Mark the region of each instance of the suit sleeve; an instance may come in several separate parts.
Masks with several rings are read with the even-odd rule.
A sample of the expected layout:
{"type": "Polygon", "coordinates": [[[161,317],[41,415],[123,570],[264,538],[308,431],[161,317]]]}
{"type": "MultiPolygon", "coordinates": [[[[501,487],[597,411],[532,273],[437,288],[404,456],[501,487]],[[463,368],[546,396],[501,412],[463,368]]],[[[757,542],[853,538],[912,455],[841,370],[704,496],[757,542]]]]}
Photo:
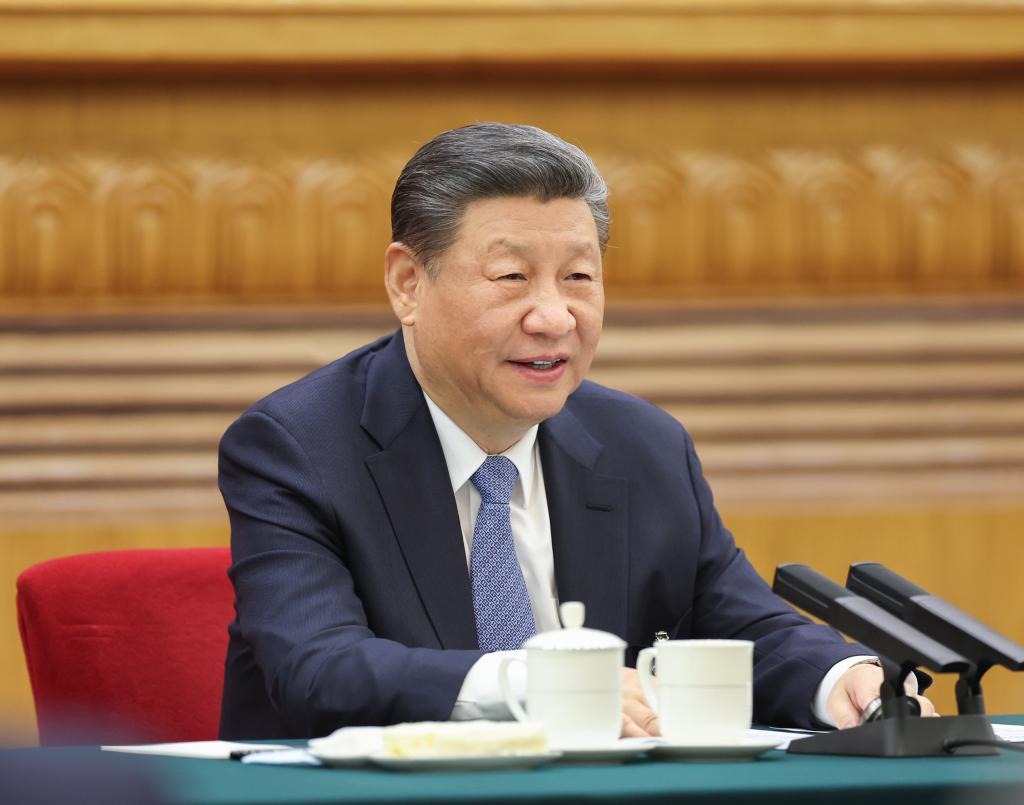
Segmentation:
{"type": "Polygon", "coordinates": [[[721,521],[688,433],[686,448],[690,477],[701,520],[701,541],[693,615],[694,637],[744,639],[754,641],[754,719],[756,723],[815,728],[811,707],[818,686],[829,669],[843,658],[873,653],[860,645],[847,642],[838,632],[826,626],[816,624],[798,613],[774,593],[749,562],[721,521]]]}
{"type": "Polygon", "coordinates": [[[229,572],[236,594],[236,621],[232,626],[232,641],[250,651],[272,706],[296,737],[324,735],[341,726],[448,719],[466,673],[481,653],[410,647],[376,636],[369,626],[355,580],[346,565],[344,529],[328,501],[321,476],[298,440],[277,420],[263,411],[251,411],[236,421],[221,440],[219,483],[230,516],[233,563],[229,572]]]}

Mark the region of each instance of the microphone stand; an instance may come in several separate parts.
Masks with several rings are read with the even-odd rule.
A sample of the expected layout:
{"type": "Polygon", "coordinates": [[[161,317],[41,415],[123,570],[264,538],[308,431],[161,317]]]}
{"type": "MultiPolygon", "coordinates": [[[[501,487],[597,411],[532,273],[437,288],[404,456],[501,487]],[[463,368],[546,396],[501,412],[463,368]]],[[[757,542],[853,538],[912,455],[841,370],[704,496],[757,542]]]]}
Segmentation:
{"type": "Polygon", "coordinates": [[[808,754],[892,757],[967,755],[989,755],[999,753],[995,746],[977,745],[948,748],[954,742],[992,742],[996,739],[990,723],[983,714],[969,714],[938,718],[920,718],[916,700],[905,692],[904,681],[916,666],[923,666],[935,672],[960,672],[964,687],[969,692],[972,677],[979,678],[974,664],[867,600],[838,585],[805,565],[790,564],[777,567],[773,588],[776,593],[865,645],[883,647],[879,653],[885,680],[880,688],[881,718],[848,729],[822,733],[791,741],[787,751],[794,754],[808,754]]]}
{"type": "Polygon", "coordinates": [[[955,689],[959,715],[983,715],[986,709],[980,679],[996,663],[1014,671],[1024,670],[1024,647],[1017,644],[944,599],[932,594],[878,562],[860,562],[850,565],[846,586],[851,592],[865,597],[912,626],[970,659],[970,666],[961,671],[955,689]]]}
{"type": "Polygon", "coordinates": [[[981,678],[991,665],[984,663],[972,663],[972,667],[960,674],[955,686],[955,693],[958,711],[959,715],[985,715],[986,711],[981,683],[981,678]]]}
{"type": "Polygon", "coordinates": [[[870,756],[877,757],[908,757],[999,754],[997,747],[980,745],[958,747],[952,750],[945,748],[951,743],[963,741],[993,741],[996,737],[985,714],[977,714],[940,717],[920,717],[916,700],[904,692],[903,683],[909,671],[902,666],[881,657],[885,680],[881,689],[881,718],[852,728],[816,734],[790,742],[787,752],[796,754],[870,756]]]}

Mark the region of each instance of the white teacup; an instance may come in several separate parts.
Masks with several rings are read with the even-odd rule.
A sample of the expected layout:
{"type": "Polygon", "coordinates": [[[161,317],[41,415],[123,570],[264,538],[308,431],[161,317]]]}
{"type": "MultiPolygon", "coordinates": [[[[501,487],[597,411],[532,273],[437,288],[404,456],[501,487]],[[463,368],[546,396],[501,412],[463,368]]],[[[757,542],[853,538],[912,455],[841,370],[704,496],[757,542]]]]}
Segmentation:
{"type": "Polygon", "coordinates": [[[567,602],[559,607],[564,628],[537,635],[526,642],[526,706],[525,711],[513,692],[509,672],[513,663],[523,662],[517,658],[505,658],[499,667],[499,682],[508,707],[517,720],[542,722],[550,747],[555,748],[598,748],[613,745],[620,735],[622,719],[622,684],[625,642],[613,634],[582,628],[584,616],[583,603],[567,602]]]}
{"type": "Polygon", "coordinates": [[[675,640],[659,643],[656,647],[643,649],[638,656],[637,669],[641,686],[650,705],[658,716],[662,735],[671,743],[708,745],[740,743],[751,725],[752,713],[752,670],[753,642],[743,640],[675,640]],[[652,673],[652,662],[657,661],[656,687],[652,673]]]}

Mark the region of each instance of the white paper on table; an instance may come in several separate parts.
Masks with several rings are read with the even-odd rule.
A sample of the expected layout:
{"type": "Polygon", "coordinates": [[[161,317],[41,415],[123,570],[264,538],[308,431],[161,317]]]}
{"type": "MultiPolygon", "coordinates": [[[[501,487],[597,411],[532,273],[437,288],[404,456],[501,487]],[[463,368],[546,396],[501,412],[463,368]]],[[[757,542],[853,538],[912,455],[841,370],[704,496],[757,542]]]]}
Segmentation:
{"type": "Polygon", "coordinates": [[[101,750],[105,751],[205,759],[229,759],[232,752],[259,752],[295,748],[291,746],[256,743],[240,743],[216,740],[204,741],[114,746],[101,746],[101,750]]]}
{"type": "Polygon", "coordinates": [[[792,740],[796,740],[808,737],[821,731],[810,731],[784,728],[772,729],[774,730],[754,729],[747,730],[747,739],[761,741],[773,741],[777,743],[776,748],[783,751],[787,749],[792,740]]]}
{"type": "Polygon", "coordinates": [[[240,759],[243,764],[258,765],[295,765],[320,766],[324,764],[303,748],[291,748],[286,750],[268,751],[258,751],[244,756],[240,759]]]}
{"type": "Polygon", "coordinates": [[[1012,742],[1024,742],[1024,725],[992,724],[993,730],[996,736],[1001,739],[1012,742]]]}

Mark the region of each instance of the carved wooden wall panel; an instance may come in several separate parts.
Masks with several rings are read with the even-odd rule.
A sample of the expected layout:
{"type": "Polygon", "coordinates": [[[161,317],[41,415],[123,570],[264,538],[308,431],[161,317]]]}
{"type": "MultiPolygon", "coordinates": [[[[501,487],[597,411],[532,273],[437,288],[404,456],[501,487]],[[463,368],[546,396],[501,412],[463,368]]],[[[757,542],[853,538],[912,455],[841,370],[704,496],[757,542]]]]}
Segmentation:
{"type": "Polygon", "coordinates": [[[39,159],[4,159],[0,164],[0,289],[11,297],[139,297],[186,296],[230,298],[368,294],[380,288],[380,275],[365,268],[381,264],[382,245],[389,241],[387,210],[392,177],[357,164],[328,160],[292,160],[280,163],[202,158],[161,158],[124,160],[108,155],[39,159]]]}
{"type": "MultiPolygon", "coordinates": [[[[758,291],[1024,290],[1024,154],[975,146],[936,150],[875,146],[854,150],[769,150],[753,155],[685,149],[641,158],[601,150],[594,153],[612,188],[613,231],[608,260],[609,285],[628,294],[758,291]]],[[[221,159],[190,155],[122,157],[112,154],[20,158],[11,154],[0,161],[0,287],[10,298],[152,298],[182,296],[209,299],[379,299],[381,250],[388,239],[388,202],[391,185],[404,155],[390,152],[371,160],[310,157],[221,159]]]]}
{"type": "Polygon", "coordinates": [[[657,289],[718,291],[744,288],[821,291],[1021,289],[1024,285],[1024,268],[1021,264],[1020,155],[976,147],[953,148],[943,153],[879,146],[852,152],[778,150],[751,157],[703,152],[681,152],[657,164],[609,159],[608,177],[613,189],[613,249],[609,255],[610,283],[657,289]]]}
{"type": "Polygon", "coordinates": [[[418,145],[438,131],[476,120],[522,121],[541,125],[585,146],[609,176],[614,217],[608,276],[614,299],[666,300],[707,296],[976,293],[1024,292],[1024,15],[1006,0],[672,0],[635,4],[582,0],[556,4],[495,0],[293,0],[0,0],[0,307],[91,304],[381,301],[380,259],[388,237],[388,200],[397,171],[418,145]]]}

